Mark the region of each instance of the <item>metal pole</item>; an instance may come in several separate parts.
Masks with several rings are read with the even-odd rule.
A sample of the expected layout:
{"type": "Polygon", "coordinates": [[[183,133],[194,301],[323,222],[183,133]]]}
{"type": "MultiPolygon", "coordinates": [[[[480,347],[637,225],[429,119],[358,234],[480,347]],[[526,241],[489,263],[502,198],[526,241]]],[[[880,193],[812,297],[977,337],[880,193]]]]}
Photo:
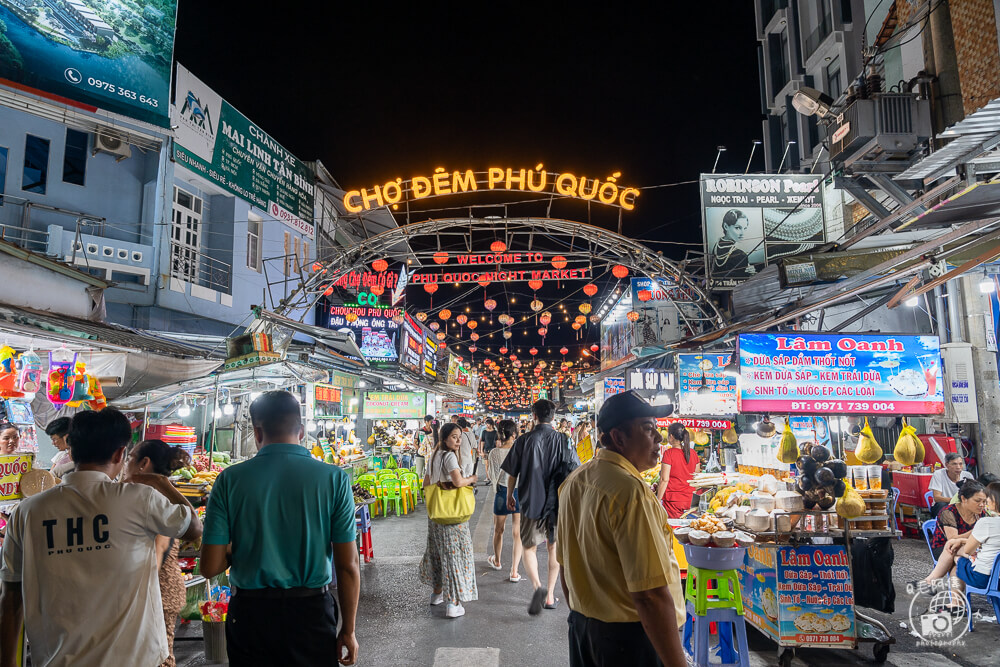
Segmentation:
{"type": "Polygon", "coordinates": [[[216,436],[217,424],[216,413],[218,409],[219,390],[220,380],[220,375],[216,373],[215,382],[213,408],[212,412],[210,416],[212,420],[211,425],[211,439],[207,450],[208,458],[208,469],[211,470],[212,459],[212,455],[216,445],[216,436]]]}
{"type": "Polygon", "coordinates": [[[778,168],[777,173],[780,174],[782,170],[783,166],[791,145],[797,143],[790,139],[786,144],[786,146],[783,155],[778,168]]]}
{"type": "Polygon", "coordinates": [[[757,146],[763,142],[754,139],[752,146],[751,154],[750,155],[745,172],[747,174],[751,165],[752,161],[757,146]]]}
{"type": "Polygon", "coordinates": [[[726,151],[726,146],[717,146],[717,154],[713,165],[712,174],[715,174],[718,162],[722,152],[726,151]]]}

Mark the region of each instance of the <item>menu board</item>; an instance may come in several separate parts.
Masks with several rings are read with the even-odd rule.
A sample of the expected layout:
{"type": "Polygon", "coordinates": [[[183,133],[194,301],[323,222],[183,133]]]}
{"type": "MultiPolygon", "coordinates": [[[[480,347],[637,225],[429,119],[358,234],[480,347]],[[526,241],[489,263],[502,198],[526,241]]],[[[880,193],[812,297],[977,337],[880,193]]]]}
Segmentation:
{"type": "Polygon", "coordinates": [[[399,361],[400,365],[418,374],[423,373],[425,337],[421,328],[409,315],[405,313],[400,339],[399,361]]]}
{"type": "Polygon", "coordinates": [[[436,370],[437,366],[438,346],[437,342],[433,340],[431,336],[424,334],[423,361],[423,374],[432,380],[436,378],[437,374],[436,370]]]}
{"type": "Polygon", "coordinates": [[[422,392],[365,392],[363,408],[365,419],[422,419],[425,415],[425,407],[426,395],[422,392]]]}
{"type": "Polygon", "coordinates": [[[836,414],[936,415],[945,411],[939,338],[935,336],[880,334],[802,334],[795,332],[740,334],[739,341],[741,375],[739,409],[743,412],[810,414],[836,414]]]}
{"type": "Polygon", "coordinates": [[[853,584],[847,554],[844,545],[805,545],[796,547],[788,546],[777,549],[776,554],[780,641],[786,643],[818,645],[851,649],[855,643],[855,627],[853,584]]]}
{"type": "Polygon", "coordinates": [[[684,415],[731,415],[737,413],[737,377],[723,373],[724,367],[730,362],[731,352],[707,353],[700,354],[677,354],[677,362],[679,374],[678,395],[678,413],[684,415]],[[702,387],[706,387],[711,391],[704,391],[702,387]]]}
{"type": "Polygon", "coordinates": [[[342,388],[330,385],[317,383],[314,389],[314,417],[318,419],[333,418],[341,416],[342,412],[342,388]]]}

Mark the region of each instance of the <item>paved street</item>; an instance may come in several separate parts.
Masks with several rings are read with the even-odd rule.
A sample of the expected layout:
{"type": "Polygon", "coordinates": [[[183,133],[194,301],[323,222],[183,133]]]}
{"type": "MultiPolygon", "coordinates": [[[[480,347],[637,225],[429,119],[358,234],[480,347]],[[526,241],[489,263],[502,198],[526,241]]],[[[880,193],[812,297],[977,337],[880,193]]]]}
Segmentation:
{"type": "MultiPolygon", "coordinates": [[[[470,524],[478,563],[479,601],[466,603],[467,615],[458,619],[443,618],[443,607],[428,606],[429,588],[418,583],[418,565],[424,549],[427,518],[422,504],[414,516],[377,518],[374,523],[375,562],[362,566],[363,578],[357,636],[362,650],[359,665],[366,667],[405,665],[433,667],[469,666],[567,665],[566,607],[545,611],[534,619],[525,613],[531,587],[522,566],[522,582],[515,584],[505,581],[511,543],[509,523],[505,539],[504,570],[496,572],[485,564],[490,542],[492,495],[488,488],[478,488],[477,511],[470,524]]],[[[896,612],[891,615],[865,610],[892,630],[897,640],[889,655],[888,664],[900,667],[942,667],[983,665],[1000,663],[1000,631],[995,622],[980,619],[974,633],[965,635],[960,644],[946,649],[918,647],[918,639],[909,634],[908,612],[911,600],[905,591],[906,582],[925,576],[931,560],[924,542],[908,539],[895,542],[894,578],[897,592],[896,612]]],[[[873,664],[871,643],[856,650],[799,650],[792,664],[798,666],[873,664]]],[[[750,628],[751,665],[777,665],[776,645],[750,628]]],[[[207,666],[200,641],[178,643],[178,664],[184,667],[207,666]]],[[[981,597],[973,601],[975,609],[992,620],[992,611],[981,597]]],[[[182,634],[200,634],[200,624],[194,623],[181,629],[182,634]]]]}

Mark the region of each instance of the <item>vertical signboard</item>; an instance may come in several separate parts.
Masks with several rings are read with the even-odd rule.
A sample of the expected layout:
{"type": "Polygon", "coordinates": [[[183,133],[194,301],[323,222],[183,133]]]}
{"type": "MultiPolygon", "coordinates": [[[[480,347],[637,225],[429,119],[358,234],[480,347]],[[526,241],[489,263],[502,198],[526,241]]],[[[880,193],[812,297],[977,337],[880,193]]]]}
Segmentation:
{"type": "Polygon", "coordinates": [[[607,370],[635,359],[632,349],[635,345],[635,326],[628,318],[628,314],[632,309],[632,292],[628,290],[602,321],[600,326],[601,336],[601,370],[607,370]]]}
{"type": "Polygon", "coordinates": [[[437,375],[438,344],[429,333],[424,332],[424,350],[423,369],[424,375],[432,381],[436,379],[437,375]]]}
{"type": "Polygon", "coordinates": [[[424,348],[424,338],[422,327],[408,314],[404,313],[404,319],[400,339],[399,362],[401,366],[417,374],[421,374],[423,370],[424,348]]]}
{"type": "Polygon", "coordinates": [[[761,175],[726,175],[702,174],[700,184],[705,250],[711,289],[731,289],[752,277],[766,265],[781,258],[807,250],[824,241],[826,237],[821,187],[822,177],[810,174],[761,175]]]}
{"type": "Polygon", "coordinates": [[[175,0],[3,0],[0,4],[0,78],[38,91],[79,103],[85,107],[100,108],[165,127],[169,125],[170,83],[177,7],[175,0]]]}
{"type": "Polygon", "coordinates": [[[177,139],[174,143],[174,160],[186,168],[215,183],[290,227],[312,238],[314,234],[313,214],[314,206],[314,175],[312,170],[185,68],[178,64],[175,100],[171,121],[176,128],[177,139]]]}

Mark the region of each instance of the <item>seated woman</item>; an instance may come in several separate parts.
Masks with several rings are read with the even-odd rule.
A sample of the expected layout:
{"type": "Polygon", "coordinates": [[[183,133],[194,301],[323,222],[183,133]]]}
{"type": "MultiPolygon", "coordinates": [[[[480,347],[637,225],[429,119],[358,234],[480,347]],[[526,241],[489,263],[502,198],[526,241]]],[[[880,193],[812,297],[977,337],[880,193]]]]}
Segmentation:
{"type": "MultiPolygon", "coordinates": [[[[953,573],[964,582],[978,588],[986,587],[997,555],[1000,550],[1000,517],[987,516],[978,520],[968,536],[948,540],[935,568],[924,582],[929,583],[953,573]]],[[[982,493],[986,498],[986,504],[990,511],[995,513],[1000,511],[1000,483],[991,483],[982,493]]],[[[962,490],[967,486],[973,483],[967,481],[962,490]]]]}
{"type": "Polygon", "coordinates": [[[950,540],[968,537],[973,527],[984,514],[987,497],[983,486],[974,480],[965,480],[958,492],[958,502],[953,505],[947,505],[938,513],[937,522],[937,527],[933,534],[930,546],[935,558],[940,559],[946,543],[950,540]]]}

